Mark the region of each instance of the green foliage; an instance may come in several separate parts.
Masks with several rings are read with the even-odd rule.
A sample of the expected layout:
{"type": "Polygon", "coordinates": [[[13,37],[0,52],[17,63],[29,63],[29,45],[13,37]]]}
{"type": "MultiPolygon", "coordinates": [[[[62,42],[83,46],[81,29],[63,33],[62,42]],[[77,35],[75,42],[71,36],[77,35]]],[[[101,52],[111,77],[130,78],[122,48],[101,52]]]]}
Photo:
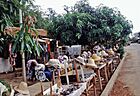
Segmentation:
{"type": "Polygon", "coordinates": [[[0,21],[2,21],[1,24],[2,22],[1,26],[0,39],[0,57],[7,59],[9,56],[9,50],[6,49],[9,49],[9,42],[10,44],[13,40],[13,37],[10,35],[6,33],[4,33],[5,28],[8,28],[9,26],[13,26],[13,25],[9,16],[5,14],[4,13],[2,18],[4,18],[0,21]]]}
{"type": "Polygon", "coordinates": [[[86,36],[89,31],[90,30],[94,27],[94,24],[93,26],[91,22],[92,20],[92,16],[88,14],[84,13],[83,13],[73,12],[75,13],[70,13],[62,15],[56,16],[58,17],[52,18],[54,19],[50,21],[47,28],[49,32],[50,34],[51,32],[50,36],[59,40],[63,43],[67,45],[78,44],[85,44],[86,40],[87,42],[87,37],[85,36],[84,38],[84,36],[85,34],[86,36]]]}
{"type": "Polygon", "coordinates": [[[94,45],[96,42],[104,45],[108,45],[113,46],[118,43],[126,43],[128,35],[132,32],[132,28],[133,28],[131,21],[127,20],[120,12],[117,8],[110,8],[106,6],[100,5],[98,7],[94,8],[90,6],[87,0],[82,0],[78,2],[73,6],[72,7],[64,6],[64,10],[68,13],[61,15],[55,15],[51,16],[54,18],[49,18],[49,21],[47,25],[47,28],[49,32],[49,36],[52,38],[55,38],[59,40],[64,44],[69,45],[75,44],[88,45],[94,45]]]}
{"type": "Polygon", "coordinates": [[[34,55],[36,55],[40,56],[40,52],[42,51],[41,45],[40,47],[39,43],[36,42],[38,41],[35,41],[32,37],[30,32],[29,34],[29,29],[31,32],[35,32],[35,33],[37,36],[36,31],[35,29],[30,27],[29,25],[25,24],[23,25],[22,26],[22,27],[20,31],[18,32],[17,33],[15,37],[15,39],[13,43],[12,52],[15,52],[13,53],[17,52],[21,52],[21,53],[25,52],[34,53],[34,55]]]}
{"type": "Polygon", "coordinates": [[[120,58],[122,59],[125,51],[124,50],[124,46],[122,44],[119,46],[118,53],[120,53],[120,58]]]}
{"type": "Polygon", "coordinates": [[[48,18],[42,17],[46,15],[46,13],[41,11],[41,10],[40,6],[36,5],[30,5],[28,6],[27,7],[25,13],[25,15],[28,15],[36,17],[36,19],[35,28],[40,29],[46,29],[47,23],[48,23],[47,19],[48,18]]]}
{"type": "MultiPolygon", "coordinates": [[[[41,18],[41,13],[38,12],[40,12],[42,11],[38,11],[38,10],[36,6],[35,7],[32,5],[32,1],[34,0],[23,0],[22,4],[21,2],[20,4],[20,0],[3,0],[5,1],[0,1],[0,10],[1,8],[0,12],[3,14],[0,16],[0,26],[1,30],[0,37],[0,55],[1,57],[5,57],[6,56],[2,56],[3,52],[8,52],[7,54],[9,53],[8,51],[10,50],[4,50],[9,48],[9,43],[14,42],[12,51],[15,52],[19,51],[23,52],[27,51],[31,53],[33,53],[39,55],[40,55],[40,51],[42,50],[39,44],[34,40],[33,39],[30,33],[27,32],[31,31],[36,33],[36,31],[34,27],[31,27],[27,24],[23,24],[21,29],[16,35],[14,39],[13,37],[9,35],[4,33],[5,28],[8,28],[13,26],[17,26],[21,25],[19,23],[19,15],[18,13],[19,9],[22,9],[23,13],[25,13],[25,15],[29,14],[29,13],[31,14],[31,11],[34,11],[32,10],[30,10],[30,12],[26,11],[24,10],[28,10],[28,8],[29,6],[33,6],[35,11],[36,9],[37,11],[37,12],[32,12],[32,15],[33,13],[37,16],[40,16],[41,18]],[[25,5],[27,1],[29,5],[26,5],[25,7],[25,5]],[[37,14],[35,13],[38,13],[39,14],[37,14]]],[[[24,23],[26,23],[25,21],[24,23]]],[[[39,25],[38,27],[40,27],[39,25]]]]}

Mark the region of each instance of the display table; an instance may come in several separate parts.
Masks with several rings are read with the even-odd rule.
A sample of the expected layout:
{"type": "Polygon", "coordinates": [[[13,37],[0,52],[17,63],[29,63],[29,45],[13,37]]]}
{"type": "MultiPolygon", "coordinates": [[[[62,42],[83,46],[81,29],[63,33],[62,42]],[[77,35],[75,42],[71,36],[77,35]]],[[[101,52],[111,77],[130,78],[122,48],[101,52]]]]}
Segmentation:
{"type": "MultiPolygon", "coordinates": [[[[79,89],[73,91],[68,95],[66,96],[79,96],[84,92],[87,87],[86,88],[87,82],[83,82],[85,83],[78,83],[80,87],[79,89]]],[[[69,85],[62,85],[62,86],[66,91],[69,87],[69,85]]],[[[64,95],[59,95],[62,96],[64,95]]]]}
{"type": "Polygon", "coordinates": [[[104,70],[105,80],[108,81],[108,78],[106,66],[108,64],[97,64],[97,67],[93,67],[89,66],[90,67],[86,66],[87,67],[93,69],[97,75],[97,77],[99,81],[100,90],[104,89],[102,87],[101,73],[102,68],[104,70]]]}
{"type": "MultiPolygon", "coordinates": [[[[95,87],[93,87],[94,86],[96,81],[95,78],[95,74],[93,74],[91,75],[89,76],[91,77],[85,78],[85,82],[79,83],[75,83],[73,84],[78,84],[79,86],[79,88],[78,89],[73,91],[69,94],[66,96],[79,96],[83,93],[85,92],[86,94],[88,92],[88,88],[89,89],[92,87],[94,88],[94,91],[96,95],[96,91],[95,87]],[[91,83],[93,84],[90,84],[91,83]]],[[[62,87],[60,90],[57,86],[57,84],[56,84],[52,86],[52,91],[53,93],[59,95],[57,94],[64,93],[62,90],[65,89],[63,90],[68,90],[72,84],[68,85],[62,85],[62,87]]],[[[49,88],[43,92],[43,95],[48,96],[50,96],[50,88],[49,88]]],[[[58,96],[64,96],[62,94],[58,96]]]]}
{"type": "Polygon", "coordinates": [[[109,78],[110,78],[113,70],[113,59],[111,58],[106,61],[107,67],[107,73],[109,78]]]}
{"type": "Polygon", "coordinates": [[[108,81],[108,77],[107,73],[106,64],[100,64],[102,65],[98,64],[96,65],[98,65],[96,69],[95,67],[94,69],[97,75],[99,81],[100,89],[101,91],[103,89],[102,86],[101,73],[101,69],[104,69],[104,72],[106,81],[108,81]]]}
{"type": "MultiPolygon", "coordinates": [[[[43,92],[43,96],[50,96],[50,88],[49,88],[43,92]]],[[[52,90],[55,94],[57,92],[55,91],[59,88],[57,88],[57,84],[56,84],[52,86],[52,90]]]]}

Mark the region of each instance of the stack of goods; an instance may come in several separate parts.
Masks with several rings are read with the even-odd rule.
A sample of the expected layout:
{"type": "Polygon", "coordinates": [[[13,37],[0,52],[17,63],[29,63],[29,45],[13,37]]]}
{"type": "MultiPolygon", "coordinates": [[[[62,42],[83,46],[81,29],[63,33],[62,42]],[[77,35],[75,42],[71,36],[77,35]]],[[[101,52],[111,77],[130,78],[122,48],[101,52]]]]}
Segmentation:
{"type": "Polygon", "coordinates": [[[72,93],[74,93],[72,92],[80,88],[82,86],[80,84],[76,83],[69,85],[68,88],[61,89],[63,90],[59,93],[64,96],[69,95],[72,93]]]}
{"type": "Polygon", "coordinates": [[[89,57],[88,62],[86,65],[88,67],[95,67],[96,69],[97,65],[95,63],[94,59],[90,58],[89,57]]]}
{"type": "Polygon", "coordinates": [[[96,54],[92,54],[92,59],[94,59],[95,63],[97,61],[101,61],[102,58],[96,54]]]}
{"type": "Polygon", "coordinates": [[[103,50],[102,49],[101,54],[104,58],[105,57],[109,56],[108,53],[107,53],[103,50]]]}
{"type": "Polygon", "coordinates": [[[85,59],[83,57],[79,56],[76,58],[75,59],[77,62],[78,63],[82,65],[83,65],[87,64],[85,63],[85,59]]]}
{"type": "Polygon", "coordinates": [[[62,65],[58,59],[51,59],[48,61],[49,62],[45,64],[48,66],[52,66],[56,68],[56,69],[59,68],[64,68],[64,64],[63,63],[62,65]]]}
{"type": "Polygon", "coordinates": [[[115,53],[112,48],[111,48],[107,50],[108,54],[112,56],[113,55],[115,55],[115,53]]]}

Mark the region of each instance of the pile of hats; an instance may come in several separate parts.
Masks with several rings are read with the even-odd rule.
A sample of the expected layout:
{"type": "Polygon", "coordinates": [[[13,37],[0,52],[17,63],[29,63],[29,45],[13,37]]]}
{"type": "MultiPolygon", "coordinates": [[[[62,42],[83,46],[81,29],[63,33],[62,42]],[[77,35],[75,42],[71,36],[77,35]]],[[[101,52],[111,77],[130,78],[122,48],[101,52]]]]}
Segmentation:
{"type": "Polygon", "coordinates": [[[107,52],[106,54],[106,51],[102,50],[101,52],[102,56],[106,57],[109,56],[107,52]]]}
{"type": "Polygon", "coordinates": [[[112,48],[111,48],[107,50],[108,54],[111,55],[115,55],[115,53],[112,48]]]}
{"type": "Polygon", "coordinates": [[[88,63],[85,63],[85,61],[83,57],[79,56],[76,58],[74,59],[78,62],[77,63],[87,67],[97,67],[97,65],[95,63],[94,59],[90,58],[88,58],[88,63]]]}
{"type": "Polygon", "coordinates": [[[92,58],[96,63],[96,61],[100,61],[101,59],[101,57],[96,54],[92,54],[92,58]]]}
{"type": "Polygon", "coordinates": [[[56,68],[64,68],[64,64],[61,64],[59,60],[57,59],[51,59],[44,65],[51,66],[52,66],[56,68]]]}

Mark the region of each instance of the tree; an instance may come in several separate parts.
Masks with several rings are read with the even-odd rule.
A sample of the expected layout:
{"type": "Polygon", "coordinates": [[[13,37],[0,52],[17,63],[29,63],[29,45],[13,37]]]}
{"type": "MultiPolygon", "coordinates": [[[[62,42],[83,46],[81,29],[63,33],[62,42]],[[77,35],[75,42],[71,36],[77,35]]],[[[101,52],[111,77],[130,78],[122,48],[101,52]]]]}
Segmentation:
{"type": "MultiPolygon", "coordinates": [[[[66,14],[60,15],[50,15],[53,17],[48,19],[47,30],[48,28],[49,35],[51,38],[55,38],[61,41],[63,44],[68,45],[77,44],[94,46],[96,44],[100,44],[111,47],[116,46],[114,45],[119,44],[121,47],[124,46],[128,39],[130,33],[132,33],[132,29],[133,27],[132,22],[122,15],[118,9],[116,8],[110,8],[102,4],[95,8],[94,8],[91,6],[89,4],[87,0],[79,0],[75,5],[70,7],[68,6],[64,6],[64,10],[66,11],[66,14]]],[[[121,50],[123,49],[122,47],[121,50]]]]}
{"type": "Polygon", "coordinates": [[[24,9],[26,9],[26,2],[30,2],[28,0],[26,1],[27,0],[23,1],[21,0],[19,4],[22,6],[20,8],[19,11],[20,14],[18,15],[21,15],[20,22],[21,23],[20,26],[20,31],[18,32],[16,37],[15,40],[12,50],[12,52],[19,51],[22,57],[22,65],[23,75],[23,79],[26,83],[26,69],[25,65],[26,67],[25,62],[25,52],[28,51],[31,53],[33,52],[35,53],[37,52],[38,57],[40,54],[40,48],[41,50],[40,46],[37,45],[40,45],[36,43],[33,39],[31,35],[31,32],[35,32],[36,36],[37,35],[37,31],[34,28],[34,23],[36,22],[36,18],[32,16],[32,18],[30,15],[25,17],[24,22],[23,24],[22,21],[22,12],[26,13],[25,12],[24,9]]]}
{"type": "Polygon", "coordinates": [[[81,0],[75,4],[73,9],[77,12],[82,13],[86,13],[91,15],[93,19],[92,23],[94,26],[92,31],[88,32],[89,42],[97,41],[98,43],[111,45],[111,46],[115,45],[119,41],[126,41],[128,37],[128,36],[132,31],[133,26],[132,25],[131,21],[127,20],[120,12],[117,8],[110,8],[101,4],[96,8],[92,8],[87,1],[88,0],[81,0]]]}
{"type": "Polygon", "coordinates": [[[13,44],[12,51],[15,52],[20,52],[22,56],[22,65],[24,66],[23,71],[23,75],[24,81],[26,81],[26,77],[25,62],[25,54],[23,53],[27,52],[34,53],[36,55],[40,55],[40,53],[39,53],[41,49],[41,48],[37,42],[37,41],[34,40],[29,32],[35,32],[37,35],[37,32],[34,27],[33,24],[34,22],[35,24],[35,18],[34,18],[30,16],[26,16],[28,17],[24,16],[25,17],[27,17],[23,20],[25,20],[23,24],[19,24],[19,20],[16,21],[15,18],[19,18],[19,14],[15,14],[13,13],[18,13],[19,8],[20,9],[24,11],[21,12],[25,13],[27,9],[27,6],[29,5],[25,5],[27,1],[31,3],[29,4],[32,4],[32,0],[25,0],[21,2],[23,3],[19,3],[22,1],[18,0],[9,0],[11,1],[7,0],[8,1],[4,0],[6,1],[1,1],[1,5],[3,5],[4,6],[0,7],[2,9],[1,11],[3,14],[0,19],[1,19],[1,33],[0,38],[1,36],[0,43],[1,41],[0,45],[3,44],[1,49],[8,49],[3,46],[5,46],[12,42],[13,44]],[[11,28],[13,26],[20,26],[20,25],[22,26],[20,31],[18,32],[17,33],[13,41],[7,37],[12,37],[10,36],[9,35],[4,33],[5,28],[11,28]],[[11,40],[10,42],[8,41],[11,40]]]}
{"type": "Polygon", "coordinates": [[[9,49],[9,43],[12,42],[13,39],[12,36],[8,35],[10,34],[5,34],[4,31],[6,27],[7,29],[7,27],[16,25],[14,20],[18,19],[17,18],[17,16],[18,8],[17,8],[12,0],[1,0],[0,3],[0,14],[1,12],[0,19],[0,47],[1,45],[0,50],[1,50],[0,53],[0,57],[4,58],[8,58],[9,54],[9,50],[5,50],[8,49],[9,49]],[[2,53],[5,52],[5,54],[2,53]]]}
{"type": "MultiPolygon", "coordinates": [[[[25,66],[25,52],[29,52],[30,54],[34,53],[34,55],[36,55],[40,56],[40,53],[42,49],[40,48],[42,48],[39,44],[39,42],[38,44],[36,39],[36,41],[32,38],[31,33],[31,32],[35,32],[35,33],[37,37],[37,32],[34,27],[33,24],[35,22],[31,16],[27,16],[23,24],[22,25],[22,26],[19,32],[17,32],[13,45],[12,50],[12,52],[17,53],[15,52],[20,52],[22,56],[22,64],[24,68],[25,66]]],[[[23,68],[23,76],[25,83],[26,81],[26,70],[27,69],[23,68]]]]}
{"type": "Polygon", "coordinates": [[[83,14],[76,12],[72,13],[70,13],[62,15],[60,15],[56,17],[51,20],[50,21],[48,25],[48,28],[47,28],[49,32],[51,37],[56,38],[56,39],[61,41],[64,44],[69,45],[76,44],[80,44],[85,45],[87,40],[87,36],[84,36],[90,31],[94,25],[91,23],[92,19],[92,16],[88,15],[90,14],[82,13],[83,14]]]}
{"type": "Polygon", "coordinates": [[[32,16],[36,17],[37,22],[36,20],[35,24],[35,28],[40,29],[41,28],[42,29],[46,29],[46,25],[48,25],[45,23],[48,23],[48,20],[45,16],[48,14],[45,12],[41,11],[41,7],[37,5],[29,5],[26,10],[27,10],[25,13],[25,15],[31,14],[29,15],[32,16]]]}

